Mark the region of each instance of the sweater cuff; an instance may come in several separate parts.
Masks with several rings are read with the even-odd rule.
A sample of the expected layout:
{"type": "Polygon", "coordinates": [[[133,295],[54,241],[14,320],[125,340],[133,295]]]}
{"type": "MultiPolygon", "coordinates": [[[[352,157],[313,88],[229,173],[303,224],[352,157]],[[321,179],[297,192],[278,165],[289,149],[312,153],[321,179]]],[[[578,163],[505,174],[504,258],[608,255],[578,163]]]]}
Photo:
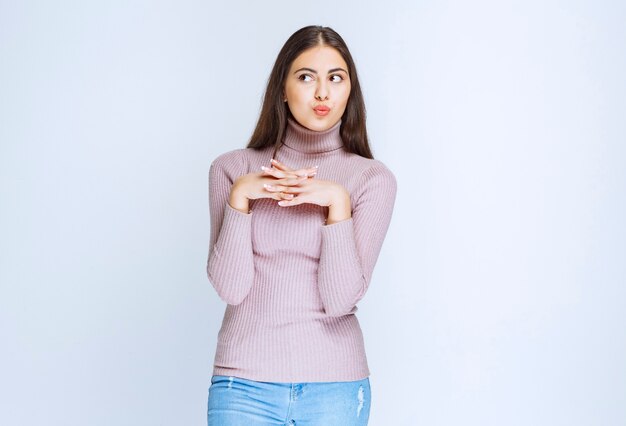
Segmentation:
{"type": "Polygon", "coordinates": [[[244,249],[248,248],[246,244],[234,243],[236,241],[245,241],[250,239],[244,237],[251,232],[252,213],[244,213],[234,208],[227,203],[226,202],[220,234],[216,245],[219,253],[225,245],[244,249]],[[247,247],[242,247],[242,245],[247,247]]]}
{"type": "Polygon", "coordinates": [[[340,273],[342,278],[352,280],[355,276],[360,277],[361,273],[360,262],[356,247],[353,220],[351,216],[351,218],[328,225],[322,226],[322,250],[325,255],[325,261],[333,264],[335,271],[340,273]]]}
{"type": "Polygon", "coordinates": [[[248,213],[241,212],[240,210],[233,208],[227,201],[225,204],[225,208],[226,212],[224,213],[227,214],[229,213],[225,213],[229,211],[232,213],[230,214],[238,214],[244,217],[246,217],[250,216],[252,211],[250,209],[250,212],[248,213]]]}
{"type": "Polygon", "coordinates": [[[323,237],[327,236],[331,238],[335,238],[338,236],[344,236],[348,235],[352,232],[353,234],[353,220],[351,216],[350,218],[331,224],[324,225],[322,228],[322,233],[323,237]]]}

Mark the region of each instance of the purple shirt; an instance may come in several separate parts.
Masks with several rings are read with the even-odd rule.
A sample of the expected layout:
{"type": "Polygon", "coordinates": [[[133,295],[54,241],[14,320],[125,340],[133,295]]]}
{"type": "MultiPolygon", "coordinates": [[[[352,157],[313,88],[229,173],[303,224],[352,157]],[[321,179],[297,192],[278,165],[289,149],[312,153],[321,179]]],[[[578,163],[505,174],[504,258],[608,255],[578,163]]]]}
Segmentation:
{"type": "Polygon", "coordinates": [[[293,169],[319,165],[318,174],[313,178],[333,181],[344,186],[350,194],[352,218],[328,225],[324,224],[329,208],[310,204],[282,207],[273,199],[250,200],[250,213],[243,213],[231,207],[228,202],[231,187],[236,178],[247,173],[260,171],[262,166],[271,167],[272,146],[261,150],[239,149],[222,154],[212,162],[209,174],[209,200],[211,227],[207,273],[220,298],[228,304],[219,333],[213,374],[239,377],[259,381],[286,382],[319,382],[360,380],[369,376],[362,333],[356,316],[357,304],[365,294],[391,219],[397,189],[395,176],[382,162],[345,152],[340,135],[340,122],[324,132],[311,131],[290,118],[284,141],[275,158],[293,169]]]}

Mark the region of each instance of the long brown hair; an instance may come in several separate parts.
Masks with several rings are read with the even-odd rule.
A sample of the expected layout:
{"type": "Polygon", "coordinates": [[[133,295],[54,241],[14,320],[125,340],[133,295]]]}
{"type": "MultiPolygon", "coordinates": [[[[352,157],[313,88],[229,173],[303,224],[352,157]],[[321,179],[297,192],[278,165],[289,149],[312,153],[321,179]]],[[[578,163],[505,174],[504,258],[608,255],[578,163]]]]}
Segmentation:
{"type": "Polygon", "coordinates": [[[287,124],[287,118],[291,116],[288,106],[283,100],[283,93],[284,83],[288,72],[294,60],[305,50],[320,45],[335,48],[346,62],[350,79],[351,88],[346,108],[341,119],[340,134],[346,151],[371,159],[373,156],[369,145],[366,127],[366,114],[364,101],[354,62],[346,44],[339,34],[329,27],[317,26],[305,26],[292,34],[279,52],[270,75],[265,93],[262,107],[257,124],[248,144],[247,148],[261,149],[270,146],[274,146],[274,155],[282,143],[287,124]]]}

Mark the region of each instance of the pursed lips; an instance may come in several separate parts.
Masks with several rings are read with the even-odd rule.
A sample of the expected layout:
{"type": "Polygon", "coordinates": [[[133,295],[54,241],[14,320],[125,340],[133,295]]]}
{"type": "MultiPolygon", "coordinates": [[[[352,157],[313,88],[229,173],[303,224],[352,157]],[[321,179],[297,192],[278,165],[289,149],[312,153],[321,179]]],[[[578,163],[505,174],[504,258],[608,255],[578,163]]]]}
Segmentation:
{"type": "Polygon", "coordinates": [[[330,108],[326,106],[321,105],[313,108],[316,111],[322,112],[326,112],[330,111],[330,108]]]}

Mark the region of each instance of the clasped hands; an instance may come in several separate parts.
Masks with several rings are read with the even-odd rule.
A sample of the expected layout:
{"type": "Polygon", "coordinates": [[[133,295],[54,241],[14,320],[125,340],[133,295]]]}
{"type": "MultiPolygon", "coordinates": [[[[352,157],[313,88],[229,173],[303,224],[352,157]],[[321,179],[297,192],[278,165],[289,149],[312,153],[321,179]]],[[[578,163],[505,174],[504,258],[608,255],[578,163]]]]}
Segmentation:
{"type": "Polygon", "coordinates": [[[330,207],[326,223],[331,224],[350,218],[351,211],[349,192],[341,185],[332,181],[313,179],[317,172],[317,166],[294,170],[272,158],[272,168],[262,167],[262,172],[255,172],[244,175],[236,179],[231,189],[229,202],[232,207],[248,214],[249,208],[249,200],[264,198],[270,198],[278,201],[278,206],[285,207],[308,203],[330,207]]]}

